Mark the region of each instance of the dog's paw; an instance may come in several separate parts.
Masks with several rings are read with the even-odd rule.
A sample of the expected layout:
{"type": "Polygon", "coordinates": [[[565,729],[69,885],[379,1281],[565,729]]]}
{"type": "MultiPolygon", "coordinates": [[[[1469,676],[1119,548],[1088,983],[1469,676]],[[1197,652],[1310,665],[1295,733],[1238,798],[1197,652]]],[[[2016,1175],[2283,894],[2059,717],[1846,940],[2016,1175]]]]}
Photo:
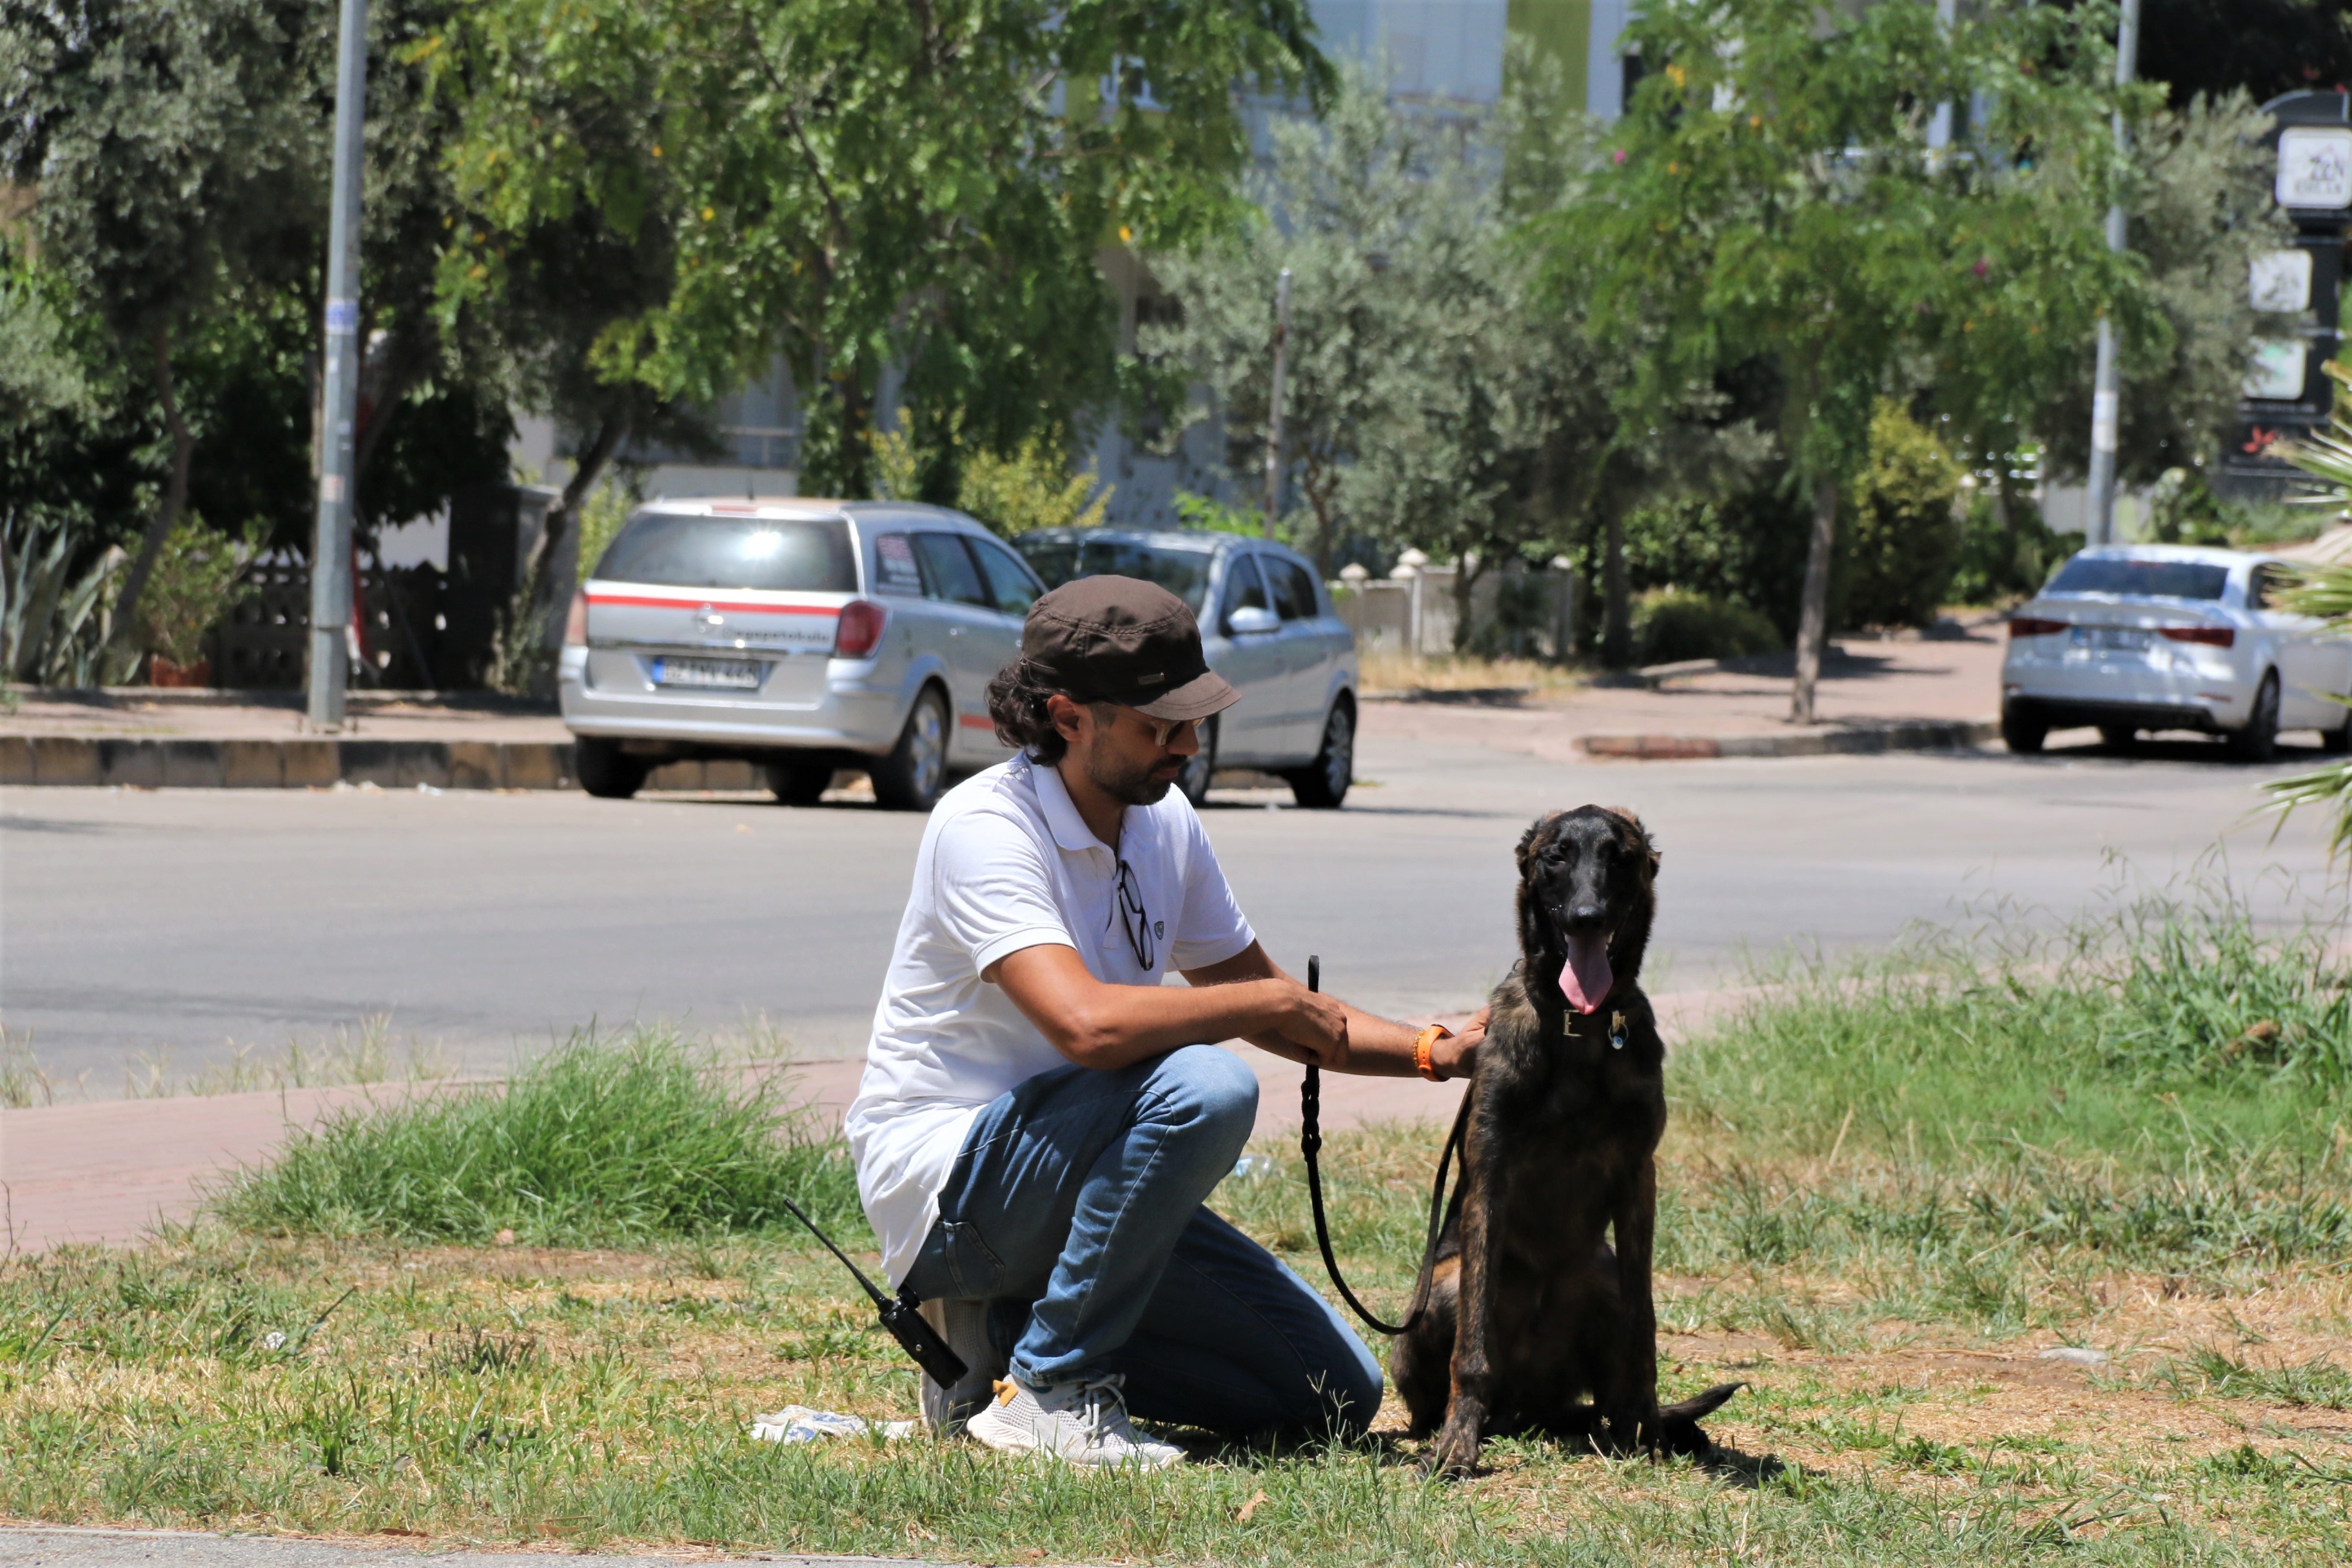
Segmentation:
{"type": "Polygon", "coordinates": [[[1476,1470],[1480,1445],[1477,1434],[1474,1431],[1465,1434],[1450,1426],[1444,1430],[1423,1461],[1423,1473],[1438,1479],[1457,1480],[1470,1479],[1476,1470]]]}

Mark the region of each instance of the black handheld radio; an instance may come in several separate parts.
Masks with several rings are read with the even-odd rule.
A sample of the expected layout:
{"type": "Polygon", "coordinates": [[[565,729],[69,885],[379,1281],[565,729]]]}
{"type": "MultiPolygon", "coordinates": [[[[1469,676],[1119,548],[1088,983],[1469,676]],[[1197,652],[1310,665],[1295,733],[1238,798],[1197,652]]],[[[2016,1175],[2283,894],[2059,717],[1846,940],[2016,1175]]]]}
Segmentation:
{"type": "Polygon", "coordinates": [[[950,1389],[965,1376],[969,1369],[962,1360],[919,1313],[922,1300],[909,1288],[903,1287],[895,1298],[885,1293],[791,1200],[779,1198],[785,1208],[807,1228],[847,1269],[875,1303],[882,1324],[937,1385],[950,1389]]]}

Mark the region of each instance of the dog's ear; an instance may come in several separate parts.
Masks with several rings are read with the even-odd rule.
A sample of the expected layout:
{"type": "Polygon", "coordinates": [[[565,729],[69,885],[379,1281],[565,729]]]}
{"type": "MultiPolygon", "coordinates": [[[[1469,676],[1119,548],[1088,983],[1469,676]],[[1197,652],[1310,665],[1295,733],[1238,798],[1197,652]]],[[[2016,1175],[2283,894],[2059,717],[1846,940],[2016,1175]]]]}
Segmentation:
{"type": "Polygon", "coordinates": [[[1654,876],[1662,863],[1662,855],[1635,812],[1630,808],[1614,806],[1602,808],[1621,824],[1630,843],[1646,857],[1650,873],[1654,876]]]}

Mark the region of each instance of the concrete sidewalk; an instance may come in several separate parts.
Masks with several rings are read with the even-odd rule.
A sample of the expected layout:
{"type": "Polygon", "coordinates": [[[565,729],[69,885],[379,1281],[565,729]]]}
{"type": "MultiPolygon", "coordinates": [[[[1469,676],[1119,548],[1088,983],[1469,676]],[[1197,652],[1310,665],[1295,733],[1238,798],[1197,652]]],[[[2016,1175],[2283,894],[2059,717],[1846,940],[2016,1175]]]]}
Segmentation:
{"type": "Polygon", "coordinates": [[[1797,756],[1948,748],[1983,743],[1996,735],[2005,620],[1988,616],[1967,623],[1942,622],[1933,635],[1885,640],[1850,638],[1830,645],[1817,686],[1817,724],[1798,727],[1788,722],[1793,655],[1664,666],[1615,684],[1596,684],[1559,697],[1453,700],[1441,691],[1369,700],[1364,710],[1367,731],[1441,743],[1473,742],[1567,763],[1598,758],[1648,760],[1797,756]]]}
{"type": "MultiPolygon", "coordinates": [[[[354,692],[345,732],[332,737],[303,733],[300,694],[119,689],[28,693],[0,722],[0,784],[226,788],[556,789],[573,787],[572,737],[546,707],[492,696],[354,692]]],[[[1934,749],[1980,743],[1992,737],[1998,707],[2000,624],[1944,625],[1929,638],[1832,645],[1822,673],[1815,726],[1787,723],[1790,656],[1692,664],[1542,699],[1511,692],[1368,694],[1362,721],[1370,731],[1434,740],[1472,739],[1568,763],[1594,757],[1657,760],[1934,749]]],[[[762,790],[765,781],[750,763],[720,761],[664,763],[647,781],[651,791],[762,790]]]]}

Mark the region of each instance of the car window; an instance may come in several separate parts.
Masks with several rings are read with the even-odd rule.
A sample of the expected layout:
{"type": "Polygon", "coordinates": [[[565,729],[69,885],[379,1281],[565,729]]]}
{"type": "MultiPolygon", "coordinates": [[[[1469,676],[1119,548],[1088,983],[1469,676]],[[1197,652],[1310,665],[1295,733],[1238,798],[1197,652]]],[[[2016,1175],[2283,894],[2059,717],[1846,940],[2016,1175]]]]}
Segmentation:
{"type": "Polygon", "coordinates": [[[2293,585],[2294,578],[2289,572],[2276,565],[2265,564],[2256,566],[2252,574],[2249,588],[2249,602],[2252,608],[2263,610],[2273,610],[2282,608],[2278,601],[2279,594],[2293,585]]]}
{"type": "Polygon", "coordinates": [[[1303,565],[1279,557],[1261,556],[1259,562],[1272,585],[1276,608],[1281,619],[1287,621],[1312,619],[1319,613],[1313,578],[1303,565]]]}
{"type": "Polygon", "coordinates": [[[2055,594],[2098,593],[2130,596],[2219,601],[2228,583],[2229,567],[2203,563],[2137,558],[2078,556],[2067,562],[2043,591],[2055,594]]]}
{"type": "Polygon", "coordinates": [[[1235,610],[1251,607],[1266,609],[1271,607],[1253,553],[1238,552],[1229,558],[1220,612],[1220,620],[1228,624],[1235,610]]]}
{"type": "Polygon", "coordinates": [[[838,520],[807,521],[698,516],[642,512],[627,522],[600,560],[593,575],[604,580],[676,587],[854,593],[857,588],[856,563],[845,523],[838,520]]]}
{"type": "Polygon", "coordinates": [[[992,608],[992,600],[959,536],[950,533],[922,532],[913,536],[916,553],[920,563],[926,593],[931,597],[992,608]]]}
{"type": "Polygon", "coordinates": [[[1043,590],[1029,568],[1009,549],[992,540],[966,535],[966,542],[977,555],[996,609],[1014,617],[1025,617],[1031,605],[1043,590]]]}
{"type": "Polygon", "coordinates": [[[875,542],[877,569],[875,585],[877,592],[920,597],[924,592],[923,580],[908,534],[893,532],[878,535],[875,542]]]}
{"type": "Polygon", "coordinates": [[[1125,575],[1153,583],[1181,598],[1197,616],[1202,612],[1214,556],[1213,549],[1147,545],[1132,540],[1057,538],[1024,536],[1015,542],[1022,554],[1049,587],[1081,577],[1100,574],[1125,575]]]}

